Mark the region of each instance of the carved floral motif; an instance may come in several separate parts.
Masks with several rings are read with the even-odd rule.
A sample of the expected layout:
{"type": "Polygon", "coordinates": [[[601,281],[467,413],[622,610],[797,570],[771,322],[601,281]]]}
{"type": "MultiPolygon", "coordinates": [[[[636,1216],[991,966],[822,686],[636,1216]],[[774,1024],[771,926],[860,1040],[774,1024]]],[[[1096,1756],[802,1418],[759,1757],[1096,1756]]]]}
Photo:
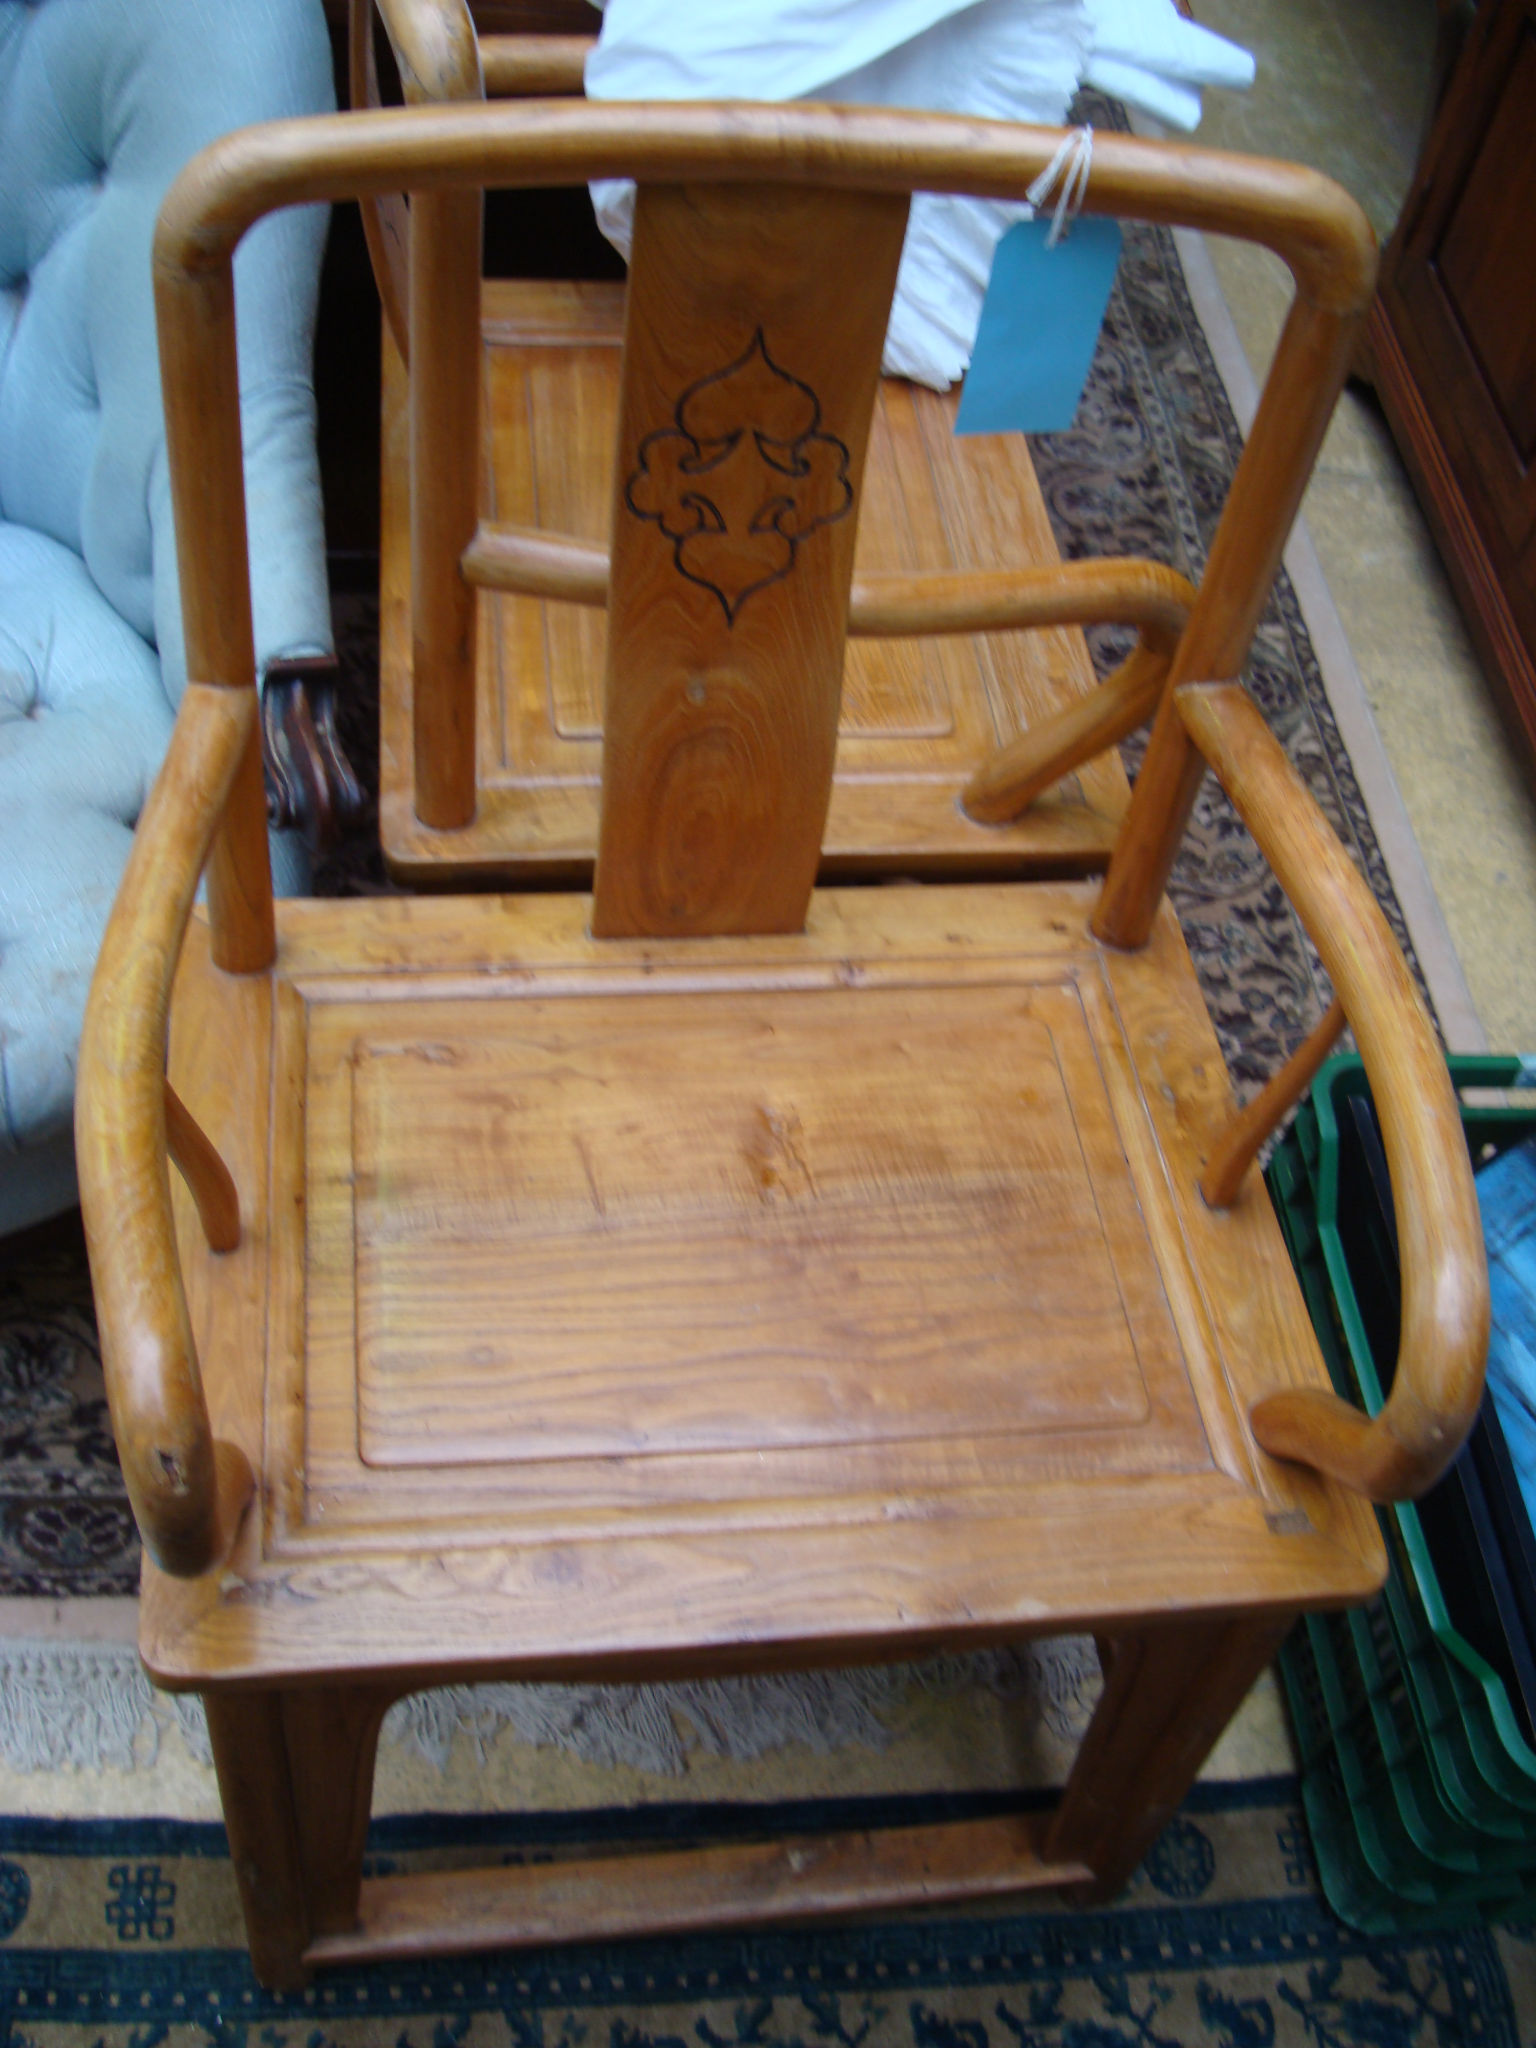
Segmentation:
{"type": "Polygon", "coordinates": [[[673,546],[674,560],[683,577],[715,593],[732,627],[748,597],[791,573],[799,544],[811,531],[845,517],[854,501],[845,443],[820,431],[821,407],[814,390],[772,361],[760,327],[742,355],[720,372],[695,382],[676,402],[674,424],[645,436],[625,489],[625,503],[637,517],[656,523],[673,546]]]}

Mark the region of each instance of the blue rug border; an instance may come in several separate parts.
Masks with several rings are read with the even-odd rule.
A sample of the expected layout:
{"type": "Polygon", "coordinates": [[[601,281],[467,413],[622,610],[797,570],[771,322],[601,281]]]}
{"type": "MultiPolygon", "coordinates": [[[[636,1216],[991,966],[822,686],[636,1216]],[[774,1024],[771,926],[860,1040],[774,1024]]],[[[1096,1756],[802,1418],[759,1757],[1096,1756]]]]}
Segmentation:
{"type": "MultiPolygon", "coordinates": [[[[646,2010],[689,2003],[734,2004],[740,2047],[759,2038],[750,2016],[787,1997],[806,2005],[816,2039],[841,2040],[840,1998],[890,1998],[918,2048],[978,2048],[973,2033],[1009,2034],[1003,1998],[988,2006],[982,2028],[926,2013],[924,1997],[956,1988],[1034,1987],[1054,1979],[1183,1979],[1241,1966],[1310,1973],[1360,1958],[1403,1974],[1415,1956],[1432,1967],[1443,2012],[1434,2029],[1438,2048],[1522,2048],[1510,1988],[1494,1932],[1480,1927],[1369,1937],[1339,1923],[1315,1889],[1254,1899],[1118,1904],[1081,1913],[1014,1909],[985,1918],[944,1913],[436,1959],[325,1973],[307,1991],[279,1996],[258,1989],[242,1949],[0,1948],[0,2040],[24,2039],[31,2023],[136,2029],[191,2022],[219,2041],[247,2042],[251,2027],[420,2018],[500,2012],[521,2048],[541,2048],[576,2013],[612,2016],[610,2048],[686,2048],[683,2039],[645,2031],[646,2010]]],[[[1053,1793],[973,1793],[675,1805],[500,1815],[411,1814],[378,1820],[369,1837],[373,1857],[446,1843],[532,1850],[582,1838],[632,1841],[905,1822],[1040,1808],[1053,1793]]],[[[0,1849],[41,1855],[214,1857],[225,1853],[221,1823],[159,1820],[75,1820],[0,1818],[0,1849]]],[[[1196,1784],[1181,1809],[1191,1815],[1299,1806],[1298,1779],[1286,1775],[1196,1784]]],[[[328,2038],[308,2031],[294,2042],[328,2038]]]]}
{"type": "MultiPolygon", "coordinates": [[[[1088,1976],[1172,1979],[1234,1967],[1289,1968],[1365,1958],[1389,1963],[1429,1957],[1448,2008],[1438,2047],[1522,2048],[1508,1980],[1491,1931],[1477,1929],[1370,1938],[1343,1927],[1314,1894],[1200,1905],[1109,1908],[1086,1914],[1015,1913],[983,1920],[934,1917],[908,1922],[829,1923],[793,1930],[711,1934],[399,1963],[326,1973],[304,1992],[274,1995],[255,1987],[242,1949],[142,1951],[0,1948],[0,2016],[92,2025],[194,2020],[220,2033],[235,2013],[244,2022],[501,2012],[540,2015],[724,2002],[744,2007],[787,1996],[825,2005],[834,2015],[838,1998],[887,1995],[896,2004],[966,1985],[986,1990],[1088,1976]]],[[[628,2028],[629,2048],[683,2048],[628,2028]]]]}
{"type": "MultiPolygon", "coordinates": [[[[685,1801],[582,1809],[522,1810],[491,1814],[426,1812],[378,1817],[370,1824],[369,1855],[399,1853],[440,1846],[539,1847],[602,1839],[615,1843],[736,1838],[760,1834],[910,1825],[1044,1810],[1059,1796],[1054,1789],[894,1794],[770,1801],[685,1801]]],[[[0,1815],[0,1852],[96,1857],[153,1853],[213,1857],[228,1854],[223,1823],[147,1817],[75,1818],[0,1815]]],[[[1196,1782],[1180,1809],[1189,1814],[1225,1812],[1265,1805],[1300,1805],[1300,1780],[1288,1773],[1243,1780],[1196,1782]]]]}

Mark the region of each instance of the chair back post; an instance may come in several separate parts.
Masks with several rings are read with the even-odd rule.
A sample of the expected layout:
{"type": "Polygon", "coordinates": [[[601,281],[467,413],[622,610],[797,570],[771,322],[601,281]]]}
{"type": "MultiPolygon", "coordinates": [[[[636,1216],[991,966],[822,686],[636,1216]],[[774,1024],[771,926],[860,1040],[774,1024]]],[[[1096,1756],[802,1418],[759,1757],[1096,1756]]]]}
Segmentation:
{"type": "MultiPolygon", "coordinates": [[[[349,103],[353,110],[378,109],[382,104],[375,49],[375,5],[387,34],[407,105],[484,98],[478,38],[465,0],[348,0],[349,103]]],[[[358,201],[368,250],[388,329],[403,363],[409,365],[409,268],[410,213],[402,192],[362,194],[358,201]]]]}
{"type": "Polygon", "coordinates": [[[417,816],[430,828],[449,829],[469,824],[475,812],[475,703],[477,594],[463,576],[459,558],[475,536],[479,516],[481,336],[480,294],[482,198],[479,189],[414,194],[409,269],[410,352],[409,445],[415,790],[417,816]]]}
{"type": "MultiPolygon", "coordinates": [[[[381,99],[374,43],[375,5],[389,36],[407,104],[498,96],[582,95],[585,60],[597,38],[525,33],[479,37],[463,0],[348,0],[349,103],[354,110],[379,108],[381,99]],[[478,43],[479,84],[471,87],[474,71],[468,39],[478,43]]],[[[371,262],[389,332],[404,364],[409,365],[408,281],[410,213],[402,193],[363,195],[359,205],[371,262]]]]}
{"type": "Polygon", "coordinates": [[[1315,302],[1300,282],[1210,552],[1197,598],[1170,667],[1145,756],[1091,924],[1098,939],[1131,950],[1146,943],[1206,767],[1175,705],[1174,693],[1182,683],[1234,680],[1240,676],[1349,364],[1365,308],[1359,302],[1338,307],[1315,302]]]}
{"type": "MultiPolygon", "coordinates": [[[[226,257],[205,267],[164,260],[162,236],[156,234],[155,287],[164,405],[188,676],[193,682],[256,693],[256,668],[250,592],[232,265],[226,257]]],[[[233,973],[260,972],[275,956],[275,927],[259,720],[253,716],[208,855],[207,885],[213,956],[219,966],[233,973]]]]}
{"type": "MultiPolygon", "coordinates": [[[[408,213],[397,194],[364,198],[364,223],[387,317],[410,372],[409,458],[414,692],[414,775],[417,816],[428,826],[447,830],[470,823],[475,809],[476,594],[463,579],[458,558],[474,536],[478,519],[480,330],[483,194],[477,187],[414,193],[408,213]],[[400,299],[402,243],[405,279],[403,318],[400,299]]],[[[485,90],[478,36],[466,0],[378,0],[408,106],[484,100],[485,90]]],[[[373,58],[371,0],[353,0],[350,29],[353,87],[375,104],[378,96],[373,58]]]]}
{"type": "MultiPolygon", "coordinates": [[[[404,363],[409,364],[408,283],[409,213],[402,193],[365,195],[358,202],[367,247],[388,334],[404,363]]],[[[374,40],[375,0],[348,0],[348,42],[349,104],[353,110],[378,109],[381,99],[374,40]]]]}

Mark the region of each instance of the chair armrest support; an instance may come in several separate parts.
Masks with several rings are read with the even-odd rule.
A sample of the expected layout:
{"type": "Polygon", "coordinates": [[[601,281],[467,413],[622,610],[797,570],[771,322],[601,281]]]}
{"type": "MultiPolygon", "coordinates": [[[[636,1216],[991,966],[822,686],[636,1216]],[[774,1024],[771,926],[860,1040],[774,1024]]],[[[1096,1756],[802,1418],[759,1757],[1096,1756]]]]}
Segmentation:
{"type": "Polygon", "coordinates": [[[1488,1278],[1477,1199],[1456,1099],[1440,1045],[1402,956],[1373,896],[1241,685],[1186,684],[1174,692],[1178,713],[1294,904],[1323,961],[1356,1037],[1381,1121],[1397,1214],[1403,1287],[1401,1344],[1391,1392],[1381,1411],[1370,1420],[1335,1395],[1313,1390],[1286,1390],[1257,1401],[1250,1417],[1256,1439],[1269,1452],[1307,1462],[1378,1501],[1415,1496],[1431,1486],[1458,1452],[1475,1418],[1482,1392],[1489,1323],[1488,1278]]]}
{"type": "Polygon", "coordinates": [[[481,55],[487,97],[583,96],[586,59],[596,46],[596,37],[544,34],[487,35],[481,38],[481,55]]]}
{"type": "Polygon", "coordinates": [[[479,39],[466,0],[374,0],[394,54],[407,104],[484,98],[479,39]]]}
{"type": "MultiPolygon", "coordinates": [[[[1059,624],[1116,623],[1139,626],[1150,644],[1167,657],[1176,645],[1197,594],[1183,575],[1154,561],[1127,557],[1000,570],[854,575],[847,628],[852,637],[896,637],[985,632],[1059,624]]],[[[610,555],[606,545],[544,527],[532,528],[482,520],[459,562],[466,580],[479,587],[600,607],[608,602],[610,555]]]]}
{"type": "Polygon", "coordinates": [[[1310,1086],[1348,1024],[1342,1005],[1335,995],[1325,1013],[1300,1046],[1238,1114],[1213,1146],[1199,1184],[1203,1198],[1211,1208],[1229,1208],[1237,1199],[1243,1180],[1264,1144],[1310,1086]]]}
{"type": "MultiPolygon", "coordinates": [[[[349,94],[353,110],[379,108],[380,92],[373,41],[375,4],[385,27],[407,105],[424,105],[453,100],[482,101],[486,94],[480,42],[466,0],[348,0],[349,94]]],[[[403,362],[410,362],[409,286],[411,217],[403,195],[397,191],[359,196],[361,219],[386,322],[403,362]]],[[[473,204],[478,238],[478,201],[473,204]]]]}
{"type": "Polygon", "coordinates": [[[174,1231],[167,1160],[165,1059],[170,991],[196,888],[221,812],[241,763],[259,740],[256,692],[191,683],[185,694],[168,754],[141,817],[93,979],[81,1040],[76,1105],[77,1163],[93,1284],[99,1306],[107,1393],[127,1490],[146,1547],[160,1568],[178,1576],[197,1576],[226,1555],[252,1487],[250,1469],[239,1450],[213,1440],[184,1293],[174,1231]]]}

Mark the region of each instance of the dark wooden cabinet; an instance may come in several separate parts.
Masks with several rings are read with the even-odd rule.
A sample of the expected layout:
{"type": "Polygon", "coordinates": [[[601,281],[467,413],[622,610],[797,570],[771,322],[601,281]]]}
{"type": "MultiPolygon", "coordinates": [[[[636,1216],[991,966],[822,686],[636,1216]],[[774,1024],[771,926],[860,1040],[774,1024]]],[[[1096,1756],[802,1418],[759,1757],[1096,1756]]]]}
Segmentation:
{"type": "Polygon", "coordinates": [[[1536,0],[1482,0],[1451,69],[1407,203],[1387,251],[1370,330],[1377,389],[1492,679],[1501,688],[1536,775],[1536,284],[1536,0]]]}

